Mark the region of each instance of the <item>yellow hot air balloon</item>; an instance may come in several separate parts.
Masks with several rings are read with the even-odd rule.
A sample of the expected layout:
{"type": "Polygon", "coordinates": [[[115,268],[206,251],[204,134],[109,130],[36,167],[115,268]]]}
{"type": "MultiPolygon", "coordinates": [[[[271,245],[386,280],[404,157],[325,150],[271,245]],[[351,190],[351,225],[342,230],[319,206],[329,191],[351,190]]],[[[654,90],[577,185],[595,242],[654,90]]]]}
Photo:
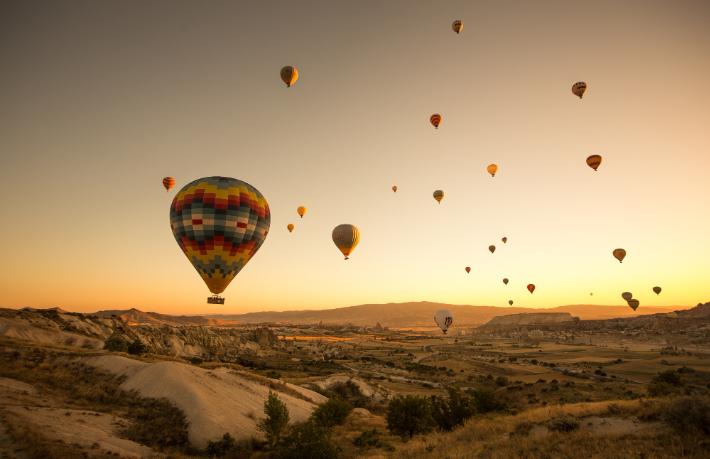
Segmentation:
{"type": "Polygon", "coordinates": [[[465,271],[468,273],[470,273],[471,268],[468,266],[466,268],[465,266],[465,271]]]}
{"type": "Polygon", "coordinates": [[[430,122],[435,128],[437,130],[442,120],[442,116],[440,114],[436,113],[430,116],[430,122]]]}
{"type": "Polygon", "coordinates": [[[622,295],[621,295],[624,300],[628,302],[630,300],[633,298],[633,294],[630,292],[623,292],[622,295]]]}
{"type": "Polygon", "coordinates": [[[652,288],[653,292],[657,294],[658,295],[660,294],[662,290],[661,287],[657,286],[656,286],[652,288]]]}
{"type": "Polygon", "coordinates": [[[490,245],[488,248],[491,253],[494,253],[496,249],[495,245],[490,245]]]}
{"type": "Polygon", "coordinates": [[[393,186],[392,187],[392,191],[396,193],[398,189],[399,188],[395,185],[393,186]]]}
{"type": "Polygon", "coordinates": [[[303,217],[306,213],[307,212],[307,208],[303,206],[299,206],[297,209],[297,212],[300,217],[303,218],[303,217]]]}
{"type": "Polygon", "coordinates": [[[581,81],[573,84],[572,89],[573,94],[577,96],[581,99],[582,99],[585,92],[587,88],[587,84],[585,82],[581,81]]]}
{"type": "Polygon", "coordinates": [[[452,24],[452,28],[455,33],[459,34],[463,29],[463,22],[460,20],[455,20],[452,24]]]}
{"type": "Polygon", "coordinates": [[[332,240],[345,257],[345,260],[349,259],[349,256],[358,244],[359,243],[360,235],[358,228],[350,224],[342,224],[335,227],[332,233],[332,240]]]}
{"type": "Polygon", "coordinates": [[[613,250],[613,256],[621,263],[624,259],[626,255],[626,250],[622,248],[618,248],[613,250]]]}
{"type": "Polygon", "coordinates": [[[587,165],[595,171],[597,171],[597,170],[600,165],[602,161],[602,157],[599,155],[590,155],[586,160],[587,165]]]}
{"type": "Polygon", "coordinates": [[[444,197],[444,193],[443,190],[436,190],[433,192],[433,196],[436,201],[440,204],[440,203],[444,197]]]}
{"type": "Polygon", "coordinates": [[[640,303],[639,300],[635,299],[632,299],[627,302],[628,306],[632,308],[634,311],[638,308],[640,303]]]}
{"type": "Polygon", "coordinates": [[[495,175],[498,169],[498,166],[495,164],[489,164],[487,167],[487,172],[493,177],[495,177],[495,175]]]}
{"type": "Polygon", "coordinates": [[[287,226],[288,231],[291,232],[292,232],[295,226],[293,224],[289,223],[287,226]]]}
{"type": "Polygon", "coordinates": [[[286,66],[281,69],[280,74],[282,81],[289,87],[296,83],[299,77],[299,73],[297,68],[292,66],[286,66]]]}

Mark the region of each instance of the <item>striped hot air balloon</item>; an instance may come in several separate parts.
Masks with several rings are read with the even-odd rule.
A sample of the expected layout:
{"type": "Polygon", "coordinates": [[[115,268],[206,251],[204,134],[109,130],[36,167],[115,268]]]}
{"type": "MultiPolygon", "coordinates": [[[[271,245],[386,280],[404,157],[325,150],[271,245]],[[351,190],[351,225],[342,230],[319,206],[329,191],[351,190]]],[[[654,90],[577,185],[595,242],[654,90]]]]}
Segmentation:
{"type": "Polygon", "coordinates": [[[440,204],[440,203],[444,197],[444,193],[443,190],[436,190],[433,192],[433,196],[436,201],[440,204]]]}
{"type": "Polygon", "coordinates": [[[587,88],[587,86],[586,82],[580,81],[573,84],[572,89],[573,94],[577,96],[581,99],[582,99],[585,92],[587,88]]]}
{"type": "Polygon", "coordinates": [[[297,68],[292,66],[285,66],[280,70],[280,75],[283,82],[289,87],[295,84],[299,77],[299,73],[297,68]]]}
{"type": "Polygon", "coordinates": [[[602,161],[602,157],[599,155],[590,155],[586,160],[587,165],[595,171],[597,171],[597,170],[600,165],[602,161]]]}
{"type": "Polygon", "coordinates": [[[442,120],[442,116],[440,114],[436,113],[430,116],[430,122],[435,128],[437,130],[442,120]]]}
{"type": "Polygon", "coordinates": [[[164,177],[162,181],[164,188],[168,191],[172,188],[173,188],[176,182],[174,178],[172,177],[164,177]]]}
{"type": "Polygon", "coordinates": [[[463,22],[460,20],[455,20],[452,24],[452,28],[455,33],[459,34],[463,29],[463,22]]]}
{"type": "Polygon", "coordinates": [[[345,260],[349,260],[349,256],[358,244],[360,239],[360,234],[358,228],[350,224],[342,224],[335,227],[332,233],[332,237],[333,241],[339,250],[343,253],[345,260]]]}

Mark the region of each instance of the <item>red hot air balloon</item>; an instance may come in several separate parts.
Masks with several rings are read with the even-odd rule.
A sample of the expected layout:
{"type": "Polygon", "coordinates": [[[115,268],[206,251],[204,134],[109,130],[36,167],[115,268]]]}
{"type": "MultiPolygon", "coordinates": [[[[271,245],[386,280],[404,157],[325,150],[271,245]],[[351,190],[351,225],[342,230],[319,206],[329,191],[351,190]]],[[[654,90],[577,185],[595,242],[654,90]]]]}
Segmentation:
{"type": "Polygon", "coordinates": [[[527,290],[532,294],[536,288],[534,284],[528,284],[527,286],[527,290]]]}

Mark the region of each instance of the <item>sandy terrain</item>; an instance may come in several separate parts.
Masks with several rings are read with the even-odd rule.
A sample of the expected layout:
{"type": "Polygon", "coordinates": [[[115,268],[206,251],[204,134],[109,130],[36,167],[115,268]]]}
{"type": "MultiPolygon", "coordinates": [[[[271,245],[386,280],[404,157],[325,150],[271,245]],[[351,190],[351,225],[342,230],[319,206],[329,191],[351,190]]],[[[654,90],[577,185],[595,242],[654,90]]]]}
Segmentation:
{"type": "MultiPolygon", "coordinates": [[[[208,441],[218,439],[227,431],[236,438],[242,438],[261,435],[256,428],[257,421],[263,417],[263,405],[268,395],[269,386],[253,378],[248,378],[226,368],[210,370],[176,362],[163,362],[147,363],[119,356],[108,355],[87,359],[87,363],[114,373],[128,376],[121,388],[137,391],[145,397],[165,397],[182,409],[189,421],[189,439],[195,446],[204,447],[208,441]]],[[[305,420],[316,406],[314,402],[321,403],[328,400],[319,394],[302,388],[298,391],[304,398],[295,397],[286,385],[279,387],[277,382],[274,390],[288,407],[292,422],[305,420]]]]}
{"type": "Polygon", "coordinates": [[[45,329],[34,326],[22,320],[7,318],[0,318],[0,335],[8,338],[19,339],[47,345],[86,347],[92,349],[101,349],[104,341],[82,335],[63,331],[56,329],[45,329]]]}

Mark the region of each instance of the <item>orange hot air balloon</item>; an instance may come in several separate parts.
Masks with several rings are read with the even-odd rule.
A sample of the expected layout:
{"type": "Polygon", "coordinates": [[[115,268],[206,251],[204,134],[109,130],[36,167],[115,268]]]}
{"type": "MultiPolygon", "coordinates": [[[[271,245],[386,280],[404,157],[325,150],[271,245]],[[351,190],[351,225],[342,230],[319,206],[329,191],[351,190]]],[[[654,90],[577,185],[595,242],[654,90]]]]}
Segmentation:
{"type": "Polygon", "coordinates": [[[442,120],[442,116],[440,114],[436,113],[431,115],[430,120],[431,123],[437,130],[442,120]]]}
{"type": "Polygon", "coordinates": [[[489,164],[487,167],[487,172],[493,177],[495,177],[495,175],[498,169],[498,166],[495,164],[489,164]]]}
{"type": "Polygon", "coordinates": [[[299,206],[297,209],[297,212],[300,217],[303,218],[303,217],[306,213],[307,212],[307,208],[303,206],[299,206]]]}
{"type": "Polygon", "coordinates": [[[452,28],[455,33],[459,34],[463,29],[463,22],[460,20],[455,20],[452,24],[452,28]]]}
{"type": "Polygon", "coordinates": [[[508,239],[507,237],[503,237],[501,240],[504,244],[507,243],[507,239],[508,239]]]}
{"type": "Polygon", "coordinates": [[[444,193],[443,190],[436,190],[433,192],[433,196],[436,201],[440,204],[440,203],[444,197],[444,193]]]}
{"type": "Polygon", "coordinates": [[[289,223],[287,226],[288,231],[291,232],[292,232],[295,226],[293,224],[289,223]]]}
{"type": "Polygon", "coordinates": [[[508,303],[508,304],[512,306],[513,304],[513,300],[509,300],[508,303]]]}
{"type": "Polygon", "coordinates": [[[577,96],[581,99],[582,99],[585,92],[587,88],[587,84],[584,82],[580,81],[573,84],[572,89],[573,94],[577,96]]]}
{"type": "Polygon", "coordinates": [[[632,299],[627,302],[628,306],[634,310],[634,311],[638,308],[640,303],[639,300],[635,299],[632,299]]]}
{"type": "Polygon", "coordinates": [[[176,184],[174,177],[166,177],[162,179],[162,183],[167,192],[168,191],[176,184]]]}
{"type": "Polygon", "coordinates": [[[595,171],[597,171],[597,170],[600,165],[602,161],[602,157],[599,155],[590,155],[586,160],[587,165],[595,171]]]}
{"type": "Polygon", "coordinates": [[[468,265],[466,268],[465,266],[465,271],[468,273],[470,273],[471,269],[468,265]]]}
{"type": "Polygon", "coordinates": [[[393,186],[392,187],[392,191],[396,193],[398,189],[399,188],[395,185],[393,186]]]}
{"type": "Polygon", "coordinates": [[[495,245],[490,245],[488,248],[491,253],[494,253],[496,249],[495,245]]]}
{"type": "Polygon", "coordinates": [[[622,248],[618,248],[613,250],[613,255],[621,264],[626,256],[626,250],[622,248]]]}
{"type": "Polygon", "coordinates": [[[532,294],[536,288],[534,284],[528,284],[527,286],[527,290],[532,294]]]}
{"type": "Polygon", "coordinates": [[[296,83],[299,77],[298,69],[292,66],[286,66],[281,69],[280,74],[282,81],[289,87],[296,83]]]}
{"type": "Polygon", "coordinates": [[[656,286],[652,288],[653,292],[657,294],[658,295],[660,294],[662,290],[661,287],[657,286],[656,286]]]}
{"type": "Polygon", "coordinates": [[[502,280],[505,285],[507,285],[509,283],[509,279],[507,278],[503,278],[503,280],[502,280]]]}

